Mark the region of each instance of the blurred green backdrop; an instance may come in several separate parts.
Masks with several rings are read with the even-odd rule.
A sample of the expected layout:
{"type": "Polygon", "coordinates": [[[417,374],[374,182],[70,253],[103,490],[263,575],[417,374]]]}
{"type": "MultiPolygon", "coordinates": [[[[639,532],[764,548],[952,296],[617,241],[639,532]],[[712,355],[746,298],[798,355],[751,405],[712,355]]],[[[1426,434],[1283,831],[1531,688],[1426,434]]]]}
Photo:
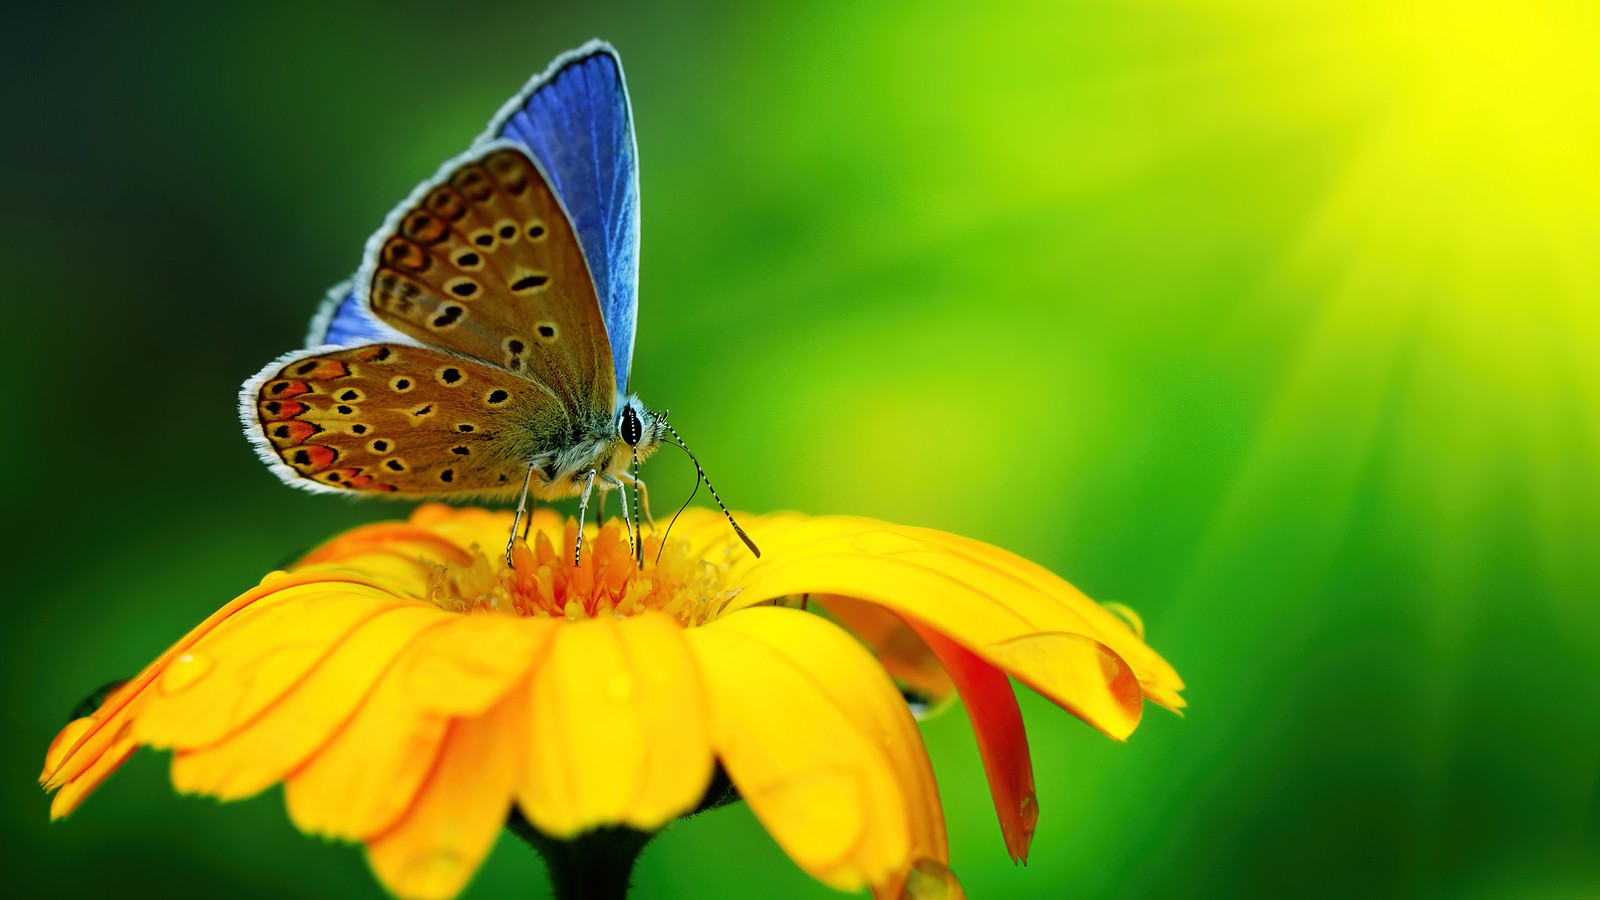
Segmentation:
{"type": "MultiPolygon", "coordinates": [[[[233,403],[239,381],[298,341],[323,288],[353,271],[366,236],[411,186],[468,143],[502,101],[555,54],[599,34],[620,47],[633,91],[644,175],[643,287],[635,385],[678,424],[737,507],[868,514],[972,534],[1036,558],[1099,598],[1132,604],[1190,686],[1187,719],[1155,709],[1125,746],[1026,696],[1043,815],[1028,868],[1007,861],[964,715],[954,709],[925,726],[945,802],[956,868],[974,897],[1303,895],[1516,896],[1600,895],[1600,24],[1593,4],[1131,2],[989,6],[941,3],[455,5],[374,1],[355,3],[27,5],[6,12],[1,247],[7,272],[5,493],[11,584],[0,671],[8,690],[0,810],[10,895],[377,896],[357,850],[299,837],[275,793],[231,806],[171,794],[160,754],[143,753],[66,823],[47,826],[47,800],[33,784],[47,742],[84,693],[140,665],[260,574],[342,527],[404,512],[293,492],[268,475],[238,434],[233,403]]],[[[742,807],[674,827],[641,859],[638,897],[831,896],[790,865],[742,807]]],[[[538,897],[543,866],[508,837],[476,879],[469,897],[538,897]]],[[[659,503],[688,492],[691,471],[669,456],[649,466],[659,503]]]]}

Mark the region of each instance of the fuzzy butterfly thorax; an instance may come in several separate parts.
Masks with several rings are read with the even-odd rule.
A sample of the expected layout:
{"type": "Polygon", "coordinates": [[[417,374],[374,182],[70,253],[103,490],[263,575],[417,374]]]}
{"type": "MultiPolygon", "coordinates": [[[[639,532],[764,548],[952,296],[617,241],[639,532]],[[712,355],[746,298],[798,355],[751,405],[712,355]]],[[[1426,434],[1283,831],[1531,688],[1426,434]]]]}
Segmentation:
{"type": "Polygon", "coordinates": [[[535,493],[545,499],[558,499],[581,495],[590,472],[620,480],[631,480],[630,467],[652,455],[663,439],[664,421],[645,407],[635,396],[619,397],[618,411],[605,428],[579,439],[554,457],[537,461],[533,483],[535,493]]]}

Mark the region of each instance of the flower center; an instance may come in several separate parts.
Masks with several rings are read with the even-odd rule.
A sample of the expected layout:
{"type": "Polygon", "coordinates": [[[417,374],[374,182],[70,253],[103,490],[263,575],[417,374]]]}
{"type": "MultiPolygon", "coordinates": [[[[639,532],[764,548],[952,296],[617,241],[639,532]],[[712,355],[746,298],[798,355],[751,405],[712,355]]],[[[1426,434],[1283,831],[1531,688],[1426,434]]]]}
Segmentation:
{"type": "Polygon", "coordinates": [[[570,518],[565,521],[560,552],[543,529],[535,529],[533,547],[518,540],[512,551],[514,567],[507,568],[499,554],[486,555],[476,543],[470,548],[474,558],[468,566],[437,565],[430,576],[428,599],[446,611],[469,613],[490,612],[539,617],[562,617],[572,620],[608,615],[629,616],[648,610],[664,611],[687,626],[701,625],[717,617],[739,591],[722,589],[723,564],[693,556],[686,541],[649,535],[643,539],[643,565],[630,552],[629,542],[615,520],[586,535],[580,566],[573,564],[577,535],[576,521],[570,518]]]}

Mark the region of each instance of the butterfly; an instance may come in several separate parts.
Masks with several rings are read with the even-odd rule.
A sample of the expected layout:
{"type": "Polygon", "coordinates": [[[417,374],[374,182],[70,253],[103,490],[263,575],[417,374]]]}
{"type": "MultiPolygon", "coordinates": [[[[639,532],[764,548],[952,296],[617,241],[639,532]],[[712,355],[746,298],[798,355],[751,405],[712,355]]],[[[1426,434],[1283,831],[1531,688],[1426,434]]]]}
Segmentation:
{"type": "MultiPolygon", "coordinates": [[[[331,291],[312,322],[306,348],[277,358],[242,386],[239,407],[246,434],[270,469],[289,485],[316,492],[409,498],[518,495],[517,523],[531,495],[546,500],[580,497],[578,549],[591,491],[620,490],[628,531],[626,487],[648,499],[637,465],[668,439],[688,453],[676,431],[628,390],[638,308],[639,182],[631,107],[618,54],[609,44],[593,41],[560,57],[505,104],[466,152],[448,161],[394,210],[368,242],[358,275],[331,291]]],[[[722,506],[735,530],[757,556],[759,550],[722,506]]]]}

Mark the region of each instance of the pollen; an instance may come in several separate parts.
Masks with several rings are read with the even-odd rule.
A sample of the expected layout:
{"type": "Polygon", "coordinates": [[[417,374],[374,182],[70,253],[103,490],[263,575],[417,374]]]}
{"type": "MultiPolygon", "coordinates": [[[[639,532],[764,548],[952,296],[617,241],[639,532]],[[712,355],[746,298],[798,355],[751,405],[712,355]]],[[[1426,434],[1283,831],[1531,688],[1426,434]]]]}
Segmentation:
{"type": "Polygon", "coordinates": [[[574,565],[578,530],[575,520],[566,520],[559,550],[546,531],[536,529],[532,546],[519,541],[512,550],[513,566],[508,568],[498,554],[491,556],[474,543],[469,565],[436,565],[429,582],[429,599],[444,610],[465,613],[493,613],[578,620],[609,615],[627,617],[651,610],[667,613],[686,626],[702,625],[718,617],[739,592],[723,588],[722,566],[693,556],[686,542],[649,535],[643,539],[643,564],[632,554],[624,530],[614,521],[586,531],[580,564],[574,565]]]}

